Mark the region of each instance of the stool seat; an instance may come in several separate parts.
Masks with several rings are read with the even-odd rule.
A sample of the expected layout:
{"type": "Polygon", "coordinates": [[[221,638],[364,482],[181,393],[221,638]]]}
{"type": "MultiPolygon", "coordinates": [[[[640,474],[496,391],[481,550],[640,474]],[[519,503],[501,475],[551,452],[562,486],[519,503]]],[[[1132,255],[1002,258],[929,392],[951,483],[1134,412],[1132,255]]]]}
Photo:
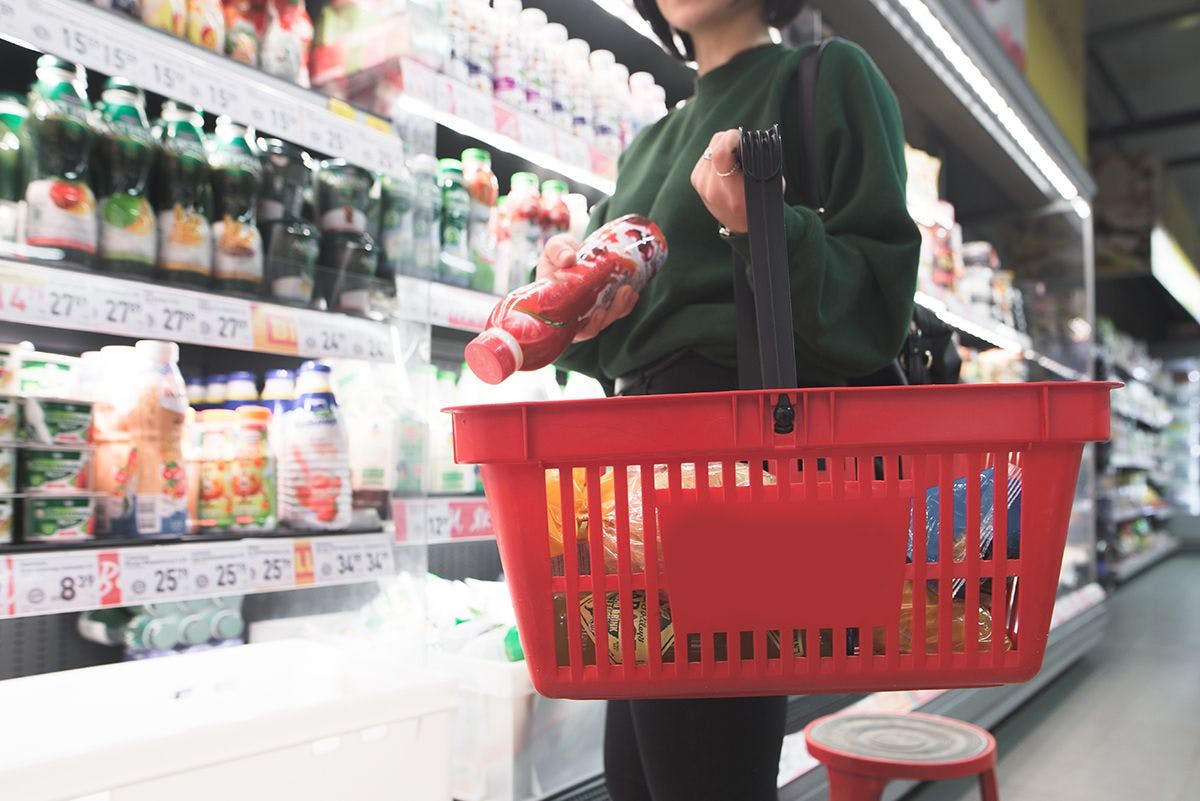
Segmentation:
{"type": "Polygon", "coordinates": [[[809,723],[805,733],[809,753],[826,767],[830,780],[832,801],[878,799],[889,779],[931,780],[980,775],[982,797],[988,801],[999,798],[994,775],[996,743],[991,734],[981,728],[953,719],[917,713],[897,714],[887,713],[829,715],[809,723]]]}

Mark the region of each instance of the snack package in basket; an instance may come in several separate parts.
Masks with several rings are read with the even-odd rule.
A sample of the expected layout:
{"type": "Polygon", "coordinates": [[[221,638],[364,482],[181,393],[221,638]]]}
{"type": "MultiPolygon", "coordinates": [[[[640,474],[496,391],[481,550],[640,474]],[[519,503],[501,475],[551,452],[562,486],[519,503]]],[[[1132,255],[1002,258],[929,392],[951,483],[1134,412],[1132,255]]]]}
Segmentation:
{"type": "MultiPolygon", "coordinates": [[[[588,507],[588,477],[585,468],[573,469],[572,509],[565,523],[568,530],[574,525],[577,566],[582,576],[592,572],[589,533],[593,524],[588,507]]],[[[643,490],[641,468],[630,466],[626,478],[630,566],[635,575],[645,571],[643,490]]],[[[618,565],[616,482],[612,469],[600,474],[601,541],[605,573],[616,573],[618,565]]],[[[561,576],[563,567],[564,529],[560,470],[547,470],[546,475],[547,514],[553,572],[561,576]]],[[[605,632],[610,664],[622,663],[620,594],[607,591],[600,631],[605,632]]],[[[635,662],[647,662],[649,640],[648,620],[651,615],[644,590],[636,589],[631,592],[635,662]]],[[[1007,551],[1010,558],[1018,558],[1021,485],[1020,467],[1009,465],[1007,551]]],[[[591,592],[580,593],[578,606],[583,664],[594,664],[597,652],[595,640],[596,608],[591,592]]],[[[987,468],[980,475],[981,557],[990,557],[993,538],[993,469],[987,468]]],[[[939,560],[940,488],[932,487],[925,492],[927,562],[939,560]]],[[[966,552],[966,477],[953,482],[955,560],[961,560],[966,552]]],[[[658,608],[659,640],[663,662],[675,660],[676,642],[668,593],[660,590],[658,608]]],[[[962,651],[966,634],[965,581],[954,578],[951,610],[952,649],[962,651]]],[[[912,653],[913,623],[912,581],[904,584],[900,610],[899,646],[901,653],[912,653]]],[[[936,583],[927,583],[925,642],[929,654],[937,651],[940,632],[936,583]]],[[[807,652],[807,633],[796,629],[786,638],[776,631],[767,633],[767,658],[780,658],[782,638],[790,641],[794,657],[804,657],[807,652]]],[[[977,646],[982,652],[991,648],[992,624],[990,588],[984,588],[978,609],[977,646]]],[[[559,665],[569,664],[565,595],[554,597],[559,665]]],[[[718,662],[737,657],[724,634],[717,634],[712,645],[713,657],[718,662]]],[[[708,463],[709,487],[721,487],[725,476],[722,462],[708,463]]],[[[829,629],[821,629],[817,649],[821,657],[832,657],[833,643],[829,629]]],[[[691,463],[681,467],[681,485],[688,490],[696,487],[696,471],[691,463]]],[[[655,465],[654,489],[665,490],[670,485],[665,465],[655,465]]],[[[686,643],[687,661],[700,660],[700,639],[692,635],[686,643]]],[[[859,653],[860,640],[856,629],[847,631],[847,655],[859,653]]],[[[743,659],[754,655],[753,637],[743,636],[738,644],[743,659]]],[[[749,467],[741,462],[736,467],[736,484],[749,486],[749,467]]],[[[878,628],[872,642],[875,653],[884,653],[887,636],[878,628]]],[[[907,558],[911,562],[913,549],[911,522],[907,558]]],[[[764,473],[764,485],[774,485],[775,477],[764,473]]],[[[1006,634],[1005,649],[1012,647],[1006,634]]],[[[661,570],[661,548],[657,555],[661,570]]]]}

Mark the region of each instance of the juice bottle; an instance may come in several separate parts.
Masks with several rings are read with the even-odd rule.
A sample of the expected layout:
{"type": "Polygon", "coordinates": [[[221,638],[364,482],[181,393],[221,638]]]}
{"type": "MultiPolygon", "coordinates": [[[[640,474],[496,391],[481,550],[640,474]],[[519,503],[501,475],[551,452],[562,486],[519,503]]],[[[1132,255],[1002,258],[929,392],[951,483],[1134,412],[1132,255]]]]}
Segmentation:
{"type": "Polygon", "coordinates": [[[437,177],[437,161],[428,155],[418,155],[412,160],[411,171],[413,175],[414,191],[413,223],[414,233],[413,276],[425,279],[434,279],[438,276],[441,245],[441,191],[437,177]]]}
{"type": "Polygon", "coordinates": [[[334,159],[320,162],[316,183],[315,198],[318,223],[323,235],[334,232],[365,233],[368,229],[368,210],[374,179],[370,172],[343,159],[334,159]]]}
{"type": "Polygon", "coordinates": [[[257,143],[261,161],[263,181],[258,200],[258,222],[265,249],[265,278],[272,298],[293,303],[308,304],[312,299],[316,276],[316,266],[320,248],[320,233],[304,219],[305,191],[311,188],[313,177],[313,162],[303,150],[278,139],[259,138],[257,143]]]}
{"type": "Polygon", "coordinates": [[[139,374],[141,358],[133,346],[106,346],[100,349],[98,358],[88,358],[95,372],[93,432],[94,487],[101,495],[96,504],[98,533],[106,536],[129,537],[136,535],[135,514],[138,476],[137,451],[134,440],[135,414],[139,397],[135,387],[131,385],[131,378],[139,374]]]}
{"type": "Polygon", "coordinates": [[[252,0],[224,0],[225,39],[224,48],[226,54],[235,60],[251,66],[258,66],[259,37],[253,18],[252,8],[253,4],[252,0]]]}
{"type": "Polygon", "coordinates": [[[489,221],[489,234],[494,247],[494,270],[495,274],[494,289],[495,293],[505,293],[515,286],[513,279],[513,250],[508,212],[508,196],[500,196],[492,210],[489,221]]]}
{"type": "Polygon", "coordinates": [[[493,91],[494,79],[493,50],[492,45],[495,27],[495,15],[487,0],[469,0],[466,4],[468,85],[477,91],[490,95],[493,91]]]}
{"type": "Polygon", "coordinates": [[[187,0],[187,15],[186,34],[189,41],[202,47],[221,53],[225,53],[226,39],[225,13],[220,0],[187,0]]]}
{"type": "Polygon", "coordinates": [[[142,363],[141,372],[137,379],[138,396],[134,420],[133,439],[138,455],[137,499],[136,503],[137,531],[140,536],[175,536],[187,533],[186,475],[182,451],[187,402],[185,385],[178,367],[178,347],[175,343],[144,339],[135,346],[142,363]]]}
{"type": "Polygon", "coordinates": [[[469,40],[469,28],[466,7],[470,0],[443,0],[444,15],[443,22],[449,47],[448,59],[444,68],[444,74],[455,81],[465,84],[470,80],[470,70],[468,58],[469,40]]]}
{"type": "Polygon", "coordinates": [[[257,148],[261,164],[262,182],[258,197],[257,216],[260,222],[281,219],[303,219],[305,190],[313,184],[314,164],[306,152],[296,146],[279,139],[258,137],[257,148]]]}
{"type": "Polygon", "coordinates": [[[569,191],[567,184],[560,180],[551,179],[543,182],[540,203],[540,218],[541,236],[540,245],[544,247],[545,242],[551,237],[557,234],[566,232],[570,229],[571,217],[565,198],[569,191]]]}
{"type": "Polygon", "coordinates": [[[167,31],[182,38],[187,30],[187,0],[141,0],[141,19],[147,25],[167,31]]]}
{"type": "Polygon", "coordinates": [[[235,419],[235,412],[225,409],[210,409],[198,414],[200,475],[200,483],[197,510],[198,526],[202,529],[229,529],[233,523],[232,495],[230,489],[231,439],[235,419]]]}
{"type": "Polygon", "coordinates": [[[621,144],[620,127],[620,118],[617,89],[613,84],[614,77],[613,68],[616,64],[614,55],[609,50],[597,50],[590,53],[591,81],[592,90],[594,143],[601,150],[611,155],[619,153],[621,144]]]}
{"type": "Polygon", "coordinates": [[[525,172],[519,172],[512,175],[507,209],[513,250],[512,279],[515,285],[523,284],[540,255],[541,225],[541,202],[536,174],[525,172]]]}
{"type": "Polygon", "coordinates": [[[149,278],[155,270],[157,243],[155,215],[147,198],[150,173],[157,151],[145,112],[145,101],[141,90],[122,78],[110,78],[97,105],[96,126],[99,135],[94,152],[95,183],[100,200],[98,266],[102,269],[149,278]]]}
{"type": "Polygon", "coordinates": [[[223,408],[227,398],[227,386],[228,376],[224,374],[216,374],[208,377],[206,383],[205,406],[209,408],[223,408]]]}
{"type": "Polygon", "coordinates": [[[336,400],[331,390],[329,365],[308,361],[302,366],[297,382],[296,406],[285,417],[283,455],[279,463],[278,494],[279,520],[297,528],[327,530],[347,527],[351,519],[351,490],[346,435],[336,400]]]}
{"type": "Polygon", "coordinates": [[[592,93],[591,73],[589,64],[590,48],[586,41],[576,38],[568,41],[565,46],[563,52],[571,101],[571,131],[577,137],[590,143],[594,137],[594,103],[592,93]]]}
{"type": "Polygon", "coordinates": [[[331,232],[323,235],[320,262],[323,270],[318,278],[318,293],[331,307],[340,311],[363,313],[369,311],[371,290],[375,285],[375,278],[378,268],[378,249],[372,237],[364,232],[331,232]]]}
{"type": "Polygon", "coordinates": [[[265,28],[260,41],[259,58],[261,68],[268,73],[305,87],[310,85],[308,66],[314,31],[313,24],[302,0],[266,0],[267,16],[265,28]]]}
{"type": "Polygon", "coordinates": [[[230,470],[230,482],[234,526],[238,528],[269,529],[275,526],[275,462],[269,435],[272,413],[267,407],[247,405],[236,410],[236,425],[232,442],[232,458],[230,470]]]}
{"type": "Polygon", "coordinates": [[[270,370],[266,375],[262,392],[260,396],[260,405],[269,409],[272,415],[269,435],[273,454],[277,462],[281,454],[281,447],[283,440],[283,426],[286,414],[292,409],[295,401],[295,377],[292,371],[282,369],[270,370]]]}
{"type": "Polygon", "coordinates": [[[472,273],[468,240],[468,225],[470,213],[470,197],[464,185],[462,163],[456,159],[441,159],[438,165],[438,180],[441,191],[441,221],[440,232],[443,257],[439,273],[443,283],[469,287],[472,273]]]}
{"type": "Polygon", "coordinates": [[[549,122],[561,130],[571,130],[571,111],[569,81],[566,62],[563,57],[563,49],[568,39],[567,29],[559,23],[549,23],[542,29],[541,44],[547,70],[547,92],[549,111],[549,122]]]}
{"type": "Polygon", "coordinates": [[[577,254],[575,265],[512,292],[495,307],[483,331],[466,348],[467,362],[476,376],[488,383],[497,384],[518,370],[537,370],[549,364],[563,352],[592,313],[608,307],[620,287],[627,285],[640,292],[667,259],[667,245],[659,227],[647,218],[636,215],[626,215],[602,226],[584,241],[577,254]]]}
{"type": "Polygon", "coordinates": [[[253,137],[245,127],[223,116],[218,118],[210,158],[215,209],[213,266],[214,286],[225,291],[257,294],[261,292],[264,278],[263,243],[256,222],[258,196],[262,183],[262,170],[253,137]]]}
{"type": "Polygon", "coordinates": [[[550,115],[548,62],[542,46],[542,31],[548,22],[545,12],[535,8],[526,8],[520,11],[518,41],[522,57],[522,71],[524,78],[525,100],[524,109],[532,114],[547,120],[550,115]]]}
{"type": "Polygon", "coordinates": [[[492,212],[498,198],[498,181],[492,169],[490,152],[482,149],[472,148],[464,151],[462,155],[463,175],[467,191],[470,197],[470,211],[468,227],[468,241],[472,263],[476,266],[471,282],[471,289],[490,293],[495,291],[495,247],[489,225],[492,212]]]}
{"type": "Polygon", "coordinates": [[[414,238],[414,188],[412,175],[405,169],[400,176],[382,175],[379,180],[381,196],[381,221],[378,242],[380,249],[378,277],[383,280],[391,283],[396,275],[409,275],[413,274],[414,238]]]}
{"type": "Polygon", "coordinates": [[[24,99],[13,93],[0,93],[0,242],[16,242],[19,234],[18,227],[25,190],[24,181],[24,169],[20,144],[20,132],[28,113],[24,99]]]}
{"type": "Polygon", "coordinates": [[[26,171],[26,221],[25,240],[30,245],[61,250],[64,258],[90,265],[97,243],[95,200],[89,181],[89,159],[94,133],[88,119],[90,107],[87,97],[86,77],[82,67],[46,54],[37,60],[37,79],[30,91],[28,117],[23,125],[21,146],[28,154],[23,160],[26,171]]]}
{"type": "Polygon", "coordinates": [[[207,157],[202,114],[195,108],[169,100],[164,102],[160,119],[152,129],[161,146],[152,175],[152,200],[157,213],[159,269],[163,282],[199,286],[208,286],[212,268],[211,199],[210,170],[207,157]]]}

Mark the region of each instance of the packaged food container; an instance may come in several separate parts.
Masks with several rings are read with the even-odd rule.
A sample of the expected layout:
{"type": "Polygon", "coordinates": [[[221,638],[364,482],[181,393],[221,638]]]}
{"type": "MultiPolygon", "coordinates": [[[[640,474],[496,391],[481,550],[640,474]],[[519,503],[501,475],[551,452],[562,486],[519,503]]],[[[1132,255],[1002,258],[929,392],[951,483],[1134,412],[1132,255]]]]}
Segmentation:
{"type": "Polygon", "coordinates": [[[32,495],[19,499],[23,512],[22,534],[24,542],[88,540],[94,537],[95,513],[95,496],[90,494],[73,494],[69,495],[32,495]]]}
{"type": "Polygon", "coordinates": [[[11,494],[16,491],[17,477],[17,449],[13,447],[0,447],[0,494],[11,494]]]}
{"type": "Polygon", "coordinates": [[[26,441],[46,445],[85,445],[90,443],[92,438],[93,404],[89,402],[33,397],[23,399],[23,421],[22,430],[26,441]]]}
{"type": "Polygon", "coordinates": [[[32,345],[28,343],[2,343],[0,347],[0,392],[14,394],[17,390],[17,376],[20,366],[20,359],[24,353],[32,350],[32,345]]]}
{"type": "MultiPolygon", "coordinates": [[[[22,425],[22,404],[20,399],[12,396],[0,396],[0,443],[16,442],[19,437],[22,425]]],[[[0,355],[0,360],[4,359],[0,355]]]]}
{"type": "Polygon", "coordinates": [[[80,362],[78,358],[59,354],[29,351],[20,354],[17,378],[17,393],[25,397],[33,396],[50,398],[71,396],[75,394],[76,365],[80,362]]]}
{"type": "Polygon", "coordinates": [[[53,492],[81,492],[91,489],[90,472],[91,448],[63,448],[27,446],[20,449],[18,460],[19,466],[20,485],[22,492],[40,493],[53,492]]]}
{"type": "Polygon", "coordinates": [[[9,495],[4,496],[0,496],[0,544],[7,544],[13,542],[14,526],[14,516],[16,505],[18,501],[17,496],[9,495]]]}

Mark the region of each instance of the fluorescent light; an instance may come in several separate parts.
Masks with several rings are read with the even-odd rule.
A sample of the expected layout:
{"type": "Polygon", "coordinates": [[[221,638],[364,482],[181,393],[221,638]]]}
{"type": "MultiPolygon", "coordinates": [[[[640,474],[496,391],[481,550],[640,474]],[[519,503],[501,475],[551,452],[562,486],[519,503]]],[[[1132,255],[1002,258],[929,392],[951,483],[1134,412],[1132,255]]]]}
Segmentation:
{"type": "MultiPolygon", "coordinates": [[[[1080,192],[1055,159],[1045,148],[995,86],[983,73],[923,0],[898,0],[899,3],[966,84],[972,88],[999,124],[1008,133],[1037,169],[1064,200],[1073,201],[1080,197],[1080,192]]],[[[1085,218],[1078,206],[1075,211],[1085,218]]]]}
{"type": "Polygon", "coordinates": [[[595,5],[624,22],[635,31],[656,43],[661,44],[648,23],[638,14],[626,0],[591,0],[595,5]]]}
{"type": "Polygon", "coordinates": [[[1081,197],[1076,197],[1070,201],[1073,209],[1081,220],[1086,220],[1091,217],[1092,211],[1091,204],[1085,199],[1081,197]]]}
{"type": "Polygon", "coordinates": [[[1156,226],[1151,232],[1151,272],[1160,283],[1193,318],[1200,322],[1200,278],[1195,267],[1183,250],[1172,236],[1160,226],[1156,226]]]}

